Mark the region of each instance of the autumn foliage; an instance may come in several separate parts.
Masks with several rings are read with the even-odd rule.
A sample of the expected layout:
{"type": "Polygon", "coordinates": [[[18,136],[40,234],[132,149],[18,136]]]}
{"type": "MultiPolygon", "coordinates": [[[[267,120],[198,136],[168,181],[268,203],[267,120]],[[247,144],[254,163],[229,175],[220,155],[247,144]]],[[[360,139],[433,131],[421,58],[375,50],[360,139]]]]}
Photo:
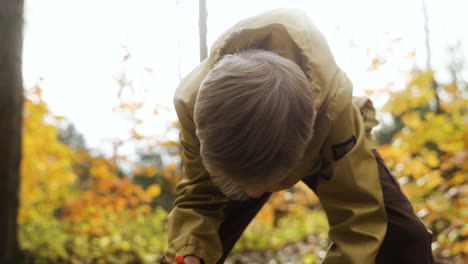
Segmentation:
{"type": "Polygon", "coordinates": [[[415,70],[408,75],[409,80],[405,88],[400,91],[390,93],[390,98],[382,109],[382,113],[391,115],[395,122],[400,122],[403,128],[394,135],[391,142],[380,147],[380,151],[388,164],[399,179],[406,194],[411,200],[417,213],[434,233],[435,242],[433,246],[435,255],[444,258],[457,255],[458,263],[466,263],[468,259],[468,132],[468,111],[467,84],[462,82],[438,83],[434,77],[434,72],[428,71],[415,70]]]}
{"type": "MultiPolygon", "coordinates": [[[[136,113],[144,106],[136,100],[122,101],[117,110],[134,116],[127,141],[116,141],[114,151],[130,140],[148,146],[139,160],[135,161],[130,170],[122,168],[121,163],[131,160],[115,151],[111,156],[98,154],[85,147],[78,148],[59,138],[66,119],[52,114],[42,98],[40,87],[34,87],[25,98],[24,118],[21,202],[19,217],[21,245],[31,263],[154,263],[162,253],[167,244],[167,232],[165,222],[170,205],[175,196],[175,186],[180,179],[180,165],[176,162],[179,150],[178,142],[152,138],[140,132],[139,127],[144,122],[136,113]],[[161,162],[161,155],[171,155],[171,162],[161,162]]],[[[392,133],[379,150],[415,207],[416,212],[434,233],[434,254],[440,259],[445,259],[455,263],[466,263],[468,254],[468,155],[467,84],[462,82],[438,83],[431,71],[413,70],[408,76],[406,86],[396,91],[382,91],[390,97],[380,112],[381,116],[389,117],[393,122],[386,122],[377,134],[390,126],[392,133]]],[[[310,250],[301,255],[305,263],[319,263],[319,254],[328,247],[326,218],[320,208],[319,200],[308,187],[301,183],[291,189],[275,193],[254,220],[235,247],[235,252],[250,250],[277,250],[286,244],[296,241],[317,241],[310,250]]],[[[124,83],[121,89],[127,89],[129,85],[124,83]]]]}
{"type": "MultiPolygon", "coordinates": [[[[119,168],[116,157],[107,158],[101,155],[94,155],[87,149],[75,149],[59,140],[59,127],[64,118],[52,115],[42,98],[40,87],[35,87],[25,100],[23,138],[24,156],[21,167],[22,182],[21,195],[21,205],[19,217],[21,245],[27,256],[31,256],[31,262],[45,262],[50,263],[54,261],[70,263],[96,262],[103,263],[150,263],[155,261],[165,247],[166,235],[164,228],[165,211],[152,203],[163,191],[160,185],[151,180],[144,185],[137,184],[119,168]]],[[[145,167],[140,177],[155,178],[173,175],[174,165],[167,167],[155,168],[155,166],[145,167]]]]}
{"type": "Polygon", "coordinates": [[[72,149],[58,141],[58,128],[53,124],[63,118],[51,116],[46,104],[42,99],[40,87],[35,87],[31,94],[25,98],[23,120],[24,127],[23,132],[23,157],[21,165],[21,174],[22,178],[21,189],[21,205],[19,215],[19,220],[42,218],[53,213],[55,209],[64,205],[70,194],[70,185],[74,183],[76,179],[76,175],[72,171],[73,160],[74,154],[72,149]]]}

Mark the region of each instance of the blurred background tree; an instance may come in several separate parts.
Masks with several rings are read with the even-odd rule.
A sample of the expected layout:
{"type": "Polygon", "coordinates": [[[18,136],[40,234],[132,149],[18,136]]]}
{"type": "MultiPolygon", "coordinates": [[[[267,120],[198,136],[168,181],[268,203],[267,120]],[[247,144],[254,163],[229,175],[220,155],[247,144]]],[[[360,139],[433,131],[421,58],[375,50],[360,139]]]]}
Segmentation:
{"type": "Polygon", "coordinates": [[[393,121],[382,130],[385,136],[377,135],[380,139],[390,137],[391,141],[385,140],[379,149],[390,167],[401,183],[404,191],[412,201],[416,211],[426,224],[434,233],[435,241],[433,245],[435,255],[442,258],[448,258],[456,256],[456,263],[468,263],[468,198],[468,123],[467,114],[468,108],[467,85],[466,81],[452,77],[452,81],[447,83],[436,81],[434,72],[415,69],[409,75],[408,83],[403,90],[390,93],[390,98],[382,109],[382,113],[390,115],[393,121]]]}
{"type": "MultiPolygon", "coordinates": [[[[450,77],[442,81],[432,67],[429,22],[425,5],[422,6],[425,20],[426,52],[426,69],[414,68],[407,76],[406,86],[398,91],[382,91],[389,95],[389,99],[381,109],[381,114],[387,119],[375,134],[377,141],[382,145],[379,149],[390,167],[401,183],[404,191],[412,202],[418,215],[434,233],[433,251],[440,260],[446,259],[453,263],[468,263],[468,121],[468,82],[463,77],[465,63],[460,41],[447,49],[448,64],[444,72],[450,77]]],[[[444,74],[440,71],[439,76],[444,74]]]]}
{"type": "Polygon", "coordinates": [[[23,0],[0,0],[0,34],[1,38],[0,45],[0,181],[0,259],[0,263],[10,264],[20,260],[20,254],[17,235],[18,224],[17,218],[20,200],[19,198],[20,178],[21,142],[23,94],[22,61],[22,53],[23,41],[22,37],[23,29],[23,0]]]}

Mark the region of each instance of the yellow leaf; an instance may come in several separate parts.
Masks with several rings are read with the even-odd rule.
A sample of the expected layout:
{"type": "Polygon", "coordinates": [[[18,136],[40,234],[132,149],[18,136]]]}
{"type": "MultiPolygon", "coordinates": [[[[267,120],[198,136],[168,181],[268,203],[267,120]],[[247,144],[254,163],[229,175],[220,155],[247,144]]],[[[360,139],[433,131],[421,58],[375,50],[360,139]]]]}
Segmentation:
{"type": "Polygon", "coordinates": [[[155,166],[148,166],[145,170],[145,175],[149,177],[155,176],[156,172],[157,171],[155,166]]]}
{"type": "Polygon", "coordinates": [[[146,190],[146,194],[152,198],[159,196],[161,192],[161,186],[158,184],[151,184],[146,190]]]}
{"type": "Polygon", "coordinates": [[[144,173],[144,168],[138,166],[134,168],[134,174],[136,175],[140,175],[144,173]]]}
{"type": "Polygon", "coordinates": [[[439,166],[440,162],[439,158],[436,152],[432,151],[430,152],[424,156],[424,158],[426,162],[427,165],[434,168],[439,166]]]}
{"type": "Polygon", "coordinates": [[[416,128],[420,126],[421,124],[421,120],[418,112],[414,111],[404,115],[403,120],[403,121],[408,127],[412,128],[416,128]]]}

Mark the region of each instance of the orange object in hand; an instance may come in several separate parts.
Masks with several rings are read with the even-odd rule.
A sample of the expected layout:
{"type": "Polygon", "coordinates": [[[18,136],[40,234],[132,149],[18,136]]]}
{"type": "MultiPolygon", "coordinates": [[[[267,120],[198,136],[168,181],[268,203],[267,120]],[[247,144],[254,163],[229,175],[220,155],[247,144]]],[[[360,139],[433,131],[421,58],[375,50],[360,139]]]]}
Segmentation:
{"type": "Polygon", "coordinates": [[[186,264],[183,257],[181,256],[176,256],[175,260],[177,264],[186,264]]]}

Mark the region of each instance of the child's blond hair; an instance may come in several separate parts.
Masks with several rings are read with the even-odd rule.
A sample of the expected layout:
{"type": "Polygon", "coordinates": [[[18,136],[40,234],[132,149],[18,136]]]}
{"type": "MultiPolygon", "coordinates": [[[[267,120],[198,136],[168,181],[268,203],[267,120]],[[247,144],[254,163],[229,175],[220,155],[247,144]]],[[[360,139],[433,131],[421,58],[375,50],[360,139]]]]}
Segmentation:
{"type": "Polygon", "coordinates": [[[265,186],[275,178],[284,176],[302,156],[308,143],[312,136],[314,123],[314,112],[313,101],[308,79],[301,68],[295,63],[271,51],[259,50],[250,50],[243,52],[224,56],[207,75],[201,85],[195,106],[194,120],[197,128],[197,135],[201,144],[200,152],[205,166],[215,182],[226,195],[233,197],[239,194],[245,186],[265,186]]]}

